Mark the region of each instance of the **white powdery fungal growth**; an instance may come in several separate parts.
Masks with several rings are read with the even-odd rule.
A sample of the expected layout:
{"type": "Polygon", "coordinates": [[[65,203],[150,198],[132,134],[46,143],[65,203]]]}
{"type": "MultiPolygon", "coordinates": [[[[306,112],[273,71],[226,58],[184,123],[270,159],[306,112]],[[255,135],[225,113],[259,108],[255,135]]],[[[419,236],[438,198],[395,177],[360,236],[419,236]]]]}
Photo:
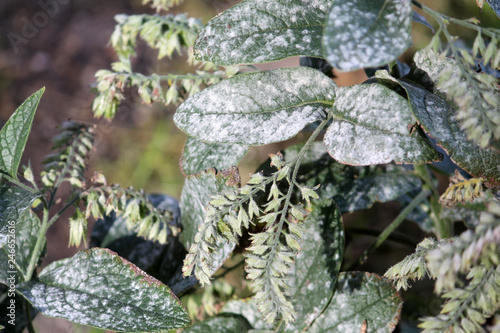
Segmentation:
{"type": "Polygon", "coordinates": [[[200,33],[195,45],[195,55],[201,59],[213,62],[219,65],[231,65],[274,61],[295,55],[306,55],[322,57],[321,36],[328,9],[329,9],[333,0],[291,0],[284,2],[261,0],[252,0],[242,2],[224,12],[210,21],[200,33]]]}
{"type": "Polygon", "coordinates": [[[327,56],[327,60],[335,67],[344,71],[349,71],[361,68],[380,66],[392,61],[409,47],[411,43],[411,4],[409,0],[342,0],[335,1],[328,16],[323,36],[323,43],[327,56]]]}
{"type": "Polygon", "coordinates": [[[282,141],[294,136],[308,124],[319,120],[324,119],[335,98],[336,85],[333,81],[319,71],[309,68],[285,68],[263,72],[259,72],[236,76],[218,83],[191,97],[179,107],[174,117],[174,121],[179,128],[188,134],[205,142],[220,143],[237,143],[251,145],[259,145],[282,141]]]}

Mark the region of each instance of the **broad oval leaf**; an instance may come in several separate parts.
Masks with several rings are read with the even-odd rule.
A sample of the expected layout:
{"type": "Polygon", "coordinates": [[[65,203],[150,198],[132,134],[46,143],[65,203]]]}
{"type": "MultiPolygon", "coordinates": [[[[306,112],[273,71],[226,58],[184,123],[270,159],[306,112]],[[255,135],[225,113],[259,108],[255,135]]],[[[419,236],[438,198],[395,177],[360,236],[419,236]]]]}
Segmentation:
{"type": "Polygon", "coordinates": [[[35,113],[41,97],[45,89],[44,87],[26,99],[23,103],[14,113],[9,119],[0,132],[0,172],[5,172],[17,180],[17,172],[31,128],[35,113]]]}
{"type": "Polygon", "coordinates": [[[428,91],[414,83],[400,79],[399,81],[406,91],[410,100],[414,114],[423,128],[446,150],[452,160],[459,166],[475,177],[484,177],[491,185],[500,186],[500,152],[490,149],[481,149],[479,145],[467,139],[466,134],[460,129],[454,108],[447,102],[436,95],[428,91]]]}
{"type": "Polygon", "coordinates": [[[333,110],[334,118],[324,137],[324,142],[328,151],[332,157],[341,163],[353,165],[360,165],[383,164],[392,162],[417,164],[435,162],[441,160],[442,156],[435,151],[423,133],[419,131],[412,131],[412,127],[417,121],[412,114],[408,101],[390,89],[380,84],[363,84],[355,86],[338,88],[337,95],[333,110]]]}
{"type": "Polygon", "coordinates": [[[238,164],[248,151],[249,147],[245,145],[229,144],[205,143],[190,136],[188,136],[182,153],[180,164],[184,176],[196,174],[208,169],[213,168],[220,170],[227,169],[238,164]]]}
{"type": "Polygon", "coordinates": [[[15,229],[9,229],[11,230],[15,230],[15,234],[9,233],[9,241],[2,246],[0,246],[0,282],[7,284],[7,278],[11,278],[14,271],[15,273],[16,283],[24,282],[31,257],[40,255],[33,253],[40,228],[40,222],[38,218],[31,210],[27,209],[18,220],[15,229]],[[15,248],[10,247],[11,244],[15,244],[15,248]]]}
{"type": "Polygon", "coordinates": [[[197,58],[213,62],[220,65],[233,65],[247,63],[259,63],[273,61],[296,55],[305,55],[319,57],[323,57],[321,38],[325,19],[333,0],[317,0],[313,1],[305,0],[272,1],[264,0],[246,0],[225,11],[210,21],[201,31],[195,43],[194,51],[197,58]]]}
{"type": "Polygon", "coordinates": [[[188,314],[176,296],[172,294],[168,287],[145,273],[136,266],[109,250],[96,248],[79,252],[73,257],[55,262],[46,267],[39,276],[37,280],[29,281],[17,286],[18,290],[42,313],[47,316],[64,318],[77,323],[117,331],[147,332],[156,331],[161,331],[188,326],[191,321],[188,314]]]}
{"type": "MultiPolygon", "coordinates": [[[[182,227],[182,231],[180,235],[180,240],[188,251],[194,241],[194,239],[199,227],[204,223],[205,212],[212,195],[214,195],[235,187],[239,184],[239,173],[235,167],[229,170],[216,173],[214,169],[210,169],[199,174],[187,177],[181,194],[180,203],[182,227]]],[[[210,271],[213,275],[232,251],[236,244],[223,239],[218,245],[219,250],[216,254],[217,260],[211,263],[210,271]]]]}
{"type": "Polygon", "coordinates": [[[34,200],[40,196],[40,194],[30,192],[23,188],[8,185],[0,181],[0,247],[7,242],[8,235],[14,233],[16,225],[20,220],[24,212],[29,209],[34,200]]]}
{"type": "Polygon", "coordinates": [[[302,332],[306,330],[328,304],[332,296],[341,265],[344,251],[344,232],[341,213],[332,200],[325,200],[317,204],[303,224],[306,232],[302,234],[301,250],[295,260],[294,270],[290,275],[290,292],[292,296],[292,303],[297,314],[296,321],[287,325],[282,331],[287,332],[302,332]]]}
{"type": "Polygon", "coordinates": [[[315,333],[330,332],[361,332],[361,328],[365,319],[367,324],[367,332],[392,332],[398,323],[403,303],[398,292],[395,289],[390,282],[373,273],[357,272],[348,272],[340,274],[334,296],[324,313],[316,320],[307,332],[315,333]]]}
{"type": "Polygon", "coordinates": [[[333,3],[326,22],[323,37],[323,43],[327,60],[335,67],[344,71],[349,71],[366,67],[376,67],[394,60],[411,45],[411,21],[412,15],[411,4],[410,0],[338,0],[333,3]]]}
{"type": "Polygon", "coordinates": [[[327,111],[333,104],[336,92],[336,85],[330,78],[318,71],[310,68],[300,67],[296,68],[282,68],[274,70],[238,75],[218,83],[187,99],[177,110],[174,116],[174,124],[189,135],[205,142],[220,143],[231,143],[247,145],[261,145],[285,140],[294,136],[308,124],[325,118],[327,111]]]}
{"type": "Polygon", "coordinates": [[[252,327],[245,318],[239,315],[231,314],[223,314],[215,317],[212,317],[200,322],[198,322],[187,328],[182,331],[184,333],[245,333],[249,331],[252,327]]]}

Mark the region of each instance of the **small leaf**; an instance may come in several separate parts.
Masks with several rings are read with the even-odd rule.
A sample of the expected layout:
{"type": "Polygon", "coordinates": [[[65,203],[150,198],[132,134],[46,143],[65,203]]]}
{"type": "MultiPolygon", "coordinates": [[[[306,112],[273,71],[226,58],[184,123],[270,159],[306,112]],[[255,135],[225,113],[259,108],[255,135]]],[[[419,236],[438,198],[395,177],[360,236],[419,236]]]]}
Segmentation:
{"type": "Polygon", "coordinates": [[[40,222],[37,216],[29,209],[22,214],[14,228],[8,231],[16,231],[8,234],[8,242],[0,247],[0,282],[4,283],[8,285],[7,278],[12,277],[13,272],[18,272],[14,275],[16,279],[15,283],[19,283],[24,282],[31,257],[38,254],[33,253],[38,236],[38,234],[40,227],[40,222]],[[10,247],[13,243],[16,247],[10,247]]]}
{"type": "Polygon", "coordinates": [[[349,71],[366,67],[378,67],[394,60],[406,50],[411,45],[411,19],[412,13],[410,0],[339,0],[334,2],[327,19],[323,35],[323,44],[328,60],[332,66],[344,71],[349,71]]]}
{"type": "Polygon", "coordinates": [[[37,280],[26,282],[16,287],[30,302],[46,316],[63,318],[80,324],[93,326],[109,330],[141,332],[160,331],[183,327],[189,325],[191,321],[188,314],[175,295],[162,283],[148,275],[131,263],[108,250],[96,248],[79,252],[73,257],[55,262],[46,267],[39,276],[37,280]]]}
{"type": "Polygon", "coordinates": [[[184,175],[194,175],[210,168],[214,168],[218,170],[228,169],[232,166],[236,166],[248,151],[249,146],[234,144],[215,144],[205,143],[189,136],[188,137],[184,146],[180,163],[181,169],[184,175]]]}
{"type": "MultiPolygon", "coordinates": [[[[226,180],[232,176],[223,176],[222,173],[216,174],[213,168],[196,175],[186,177],[186,179],[180,200],[181,217],[183,229],[180,235],[180,240],[188,250],[192,244],[195,243],[194,239],[199,227],[204,223],[204,216],[211,196],[235,187],[226,185],[226,180]]],[[[212,274],[218,269],[223,262],[229,255],[235,247],[234,243],[224,240],[224,244],[219,244],[220,251],[216,255],[217,259],[212,264],[210,270],[212,274]]]]}
{"type": "Polygon", "coordinates": [[[232,314],[222,314],[216,317],[212,317],[200,322],[198,322],[187,328],[182,331],[184,333],[247,333],[252,327],[245,318],[240,315],[232,314]]]}
{"type": "Polygon", "coordinates": [[[313,324],[307,332],[315,333],[330,332],[359,332],[365,320],[367,324],[369,332],[392,332],[395,328],[399,320],[402,306],[402,301],[399,294],[390,283],[374,273],[356,272],[340,273],[335,293],[330,303],[324,312],[313,324]]]}
{"type": "Polygon", "coordinates": [[[174,116],[174,121],[178,127],[189,135],[205,142],[222,143],[232,143],[250,145],[261,145],[285,140],[295,135],[308,124],[325,118],[326,113],[333,103],[335,96],[336,85],[332,80],[318,71],[310,68],[299,67],[297,68],[283,68],[274,70],[238,75],[214,85],[191,97],[180,106],[174,116]]]}
{"type": "Polygon", "coordinates": [[[17,180],[17,172],[32,124],[37,107],[41,97],[45,89],[44,87],[26,99],[21,106],[17,109],[4,126],[0,132],[0,172],[5,172],[17,180]]]}
{"type": "Polygon", "coordinates": [[[325,135],[324,142],[330,155],[341,163],[356,165],[382,164],[391,162],[420,164],[438,161],[443,157],[434,150],[423,133],[416,131],[412,133],[408,130],[408,125],[416,124],[416,119],[412,114],[408,101],[393,91],[379,84],[364,84],[350,87],[344,87],[337,89],[337,96],[334,106],[334,118],[325,135]]]}
{"type": "Polygon", "coordinates": [[[302,0],[276,1],[258,0],[246,0],[225,11],[210,21],[201,31],[195,43],[194,51],[197,58],[213,62],[219,65],[233,65],[247,63],[259,63],[273,61],[296,55],[306,55],[318,57],[323,57],[321,39],[325,18],[333,0],[306,1],[302,0]]]}
{"type": "Polygon", "coordinates": [[[425,26],[431,30],[433,34],[435,31],[432,25],[428,22],[426,18],[415,11],[412,11],[412,20],[425,26]]]}
{"type": "Polygon", "coordinates": [[[19,187],[10,186],[0,182],[0,246],[6,243],[9,233],[15,232],[16,225],[20,220],[24,212],[29,208],[36,198],[40,197],[40,194],[36,194],[19,187]]]}

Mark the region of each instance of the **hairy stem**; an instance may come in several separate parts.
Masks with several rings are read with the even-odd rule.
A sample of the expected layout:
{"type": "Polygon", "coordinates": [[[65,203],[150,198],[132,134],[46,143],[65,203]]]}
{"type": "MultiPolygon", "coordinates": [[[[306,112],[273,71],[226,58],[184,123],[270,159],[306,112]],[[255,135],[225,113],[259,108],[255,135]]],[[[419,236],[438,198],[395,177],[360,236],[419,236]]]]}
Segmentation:
{"type": "Polygon", "coordinates": [[[365,263],[368,258],[389,236],[394,230],[398,228],[407,216],[412,212],[415,207],[431,194],[431,190],[423,190],[412,200],[408,206],[403,209],[400,213],[391,223],[379,236],[375,242],[367,249],[364,251],[357,261],[352,264],[347,270],[349,271],[353,270],[357,267],[365,263]]]}
{"type": "Polygon", "coordinates": [[[26,281],[31,280],[43,246],[46,240],[46,233],[49,227],[49,212],[48,208],[44,208],[43,213],[42,224],[39,232],[37,238],[34,249],[31,253],[31,256],[26,275],[26,281]]]}

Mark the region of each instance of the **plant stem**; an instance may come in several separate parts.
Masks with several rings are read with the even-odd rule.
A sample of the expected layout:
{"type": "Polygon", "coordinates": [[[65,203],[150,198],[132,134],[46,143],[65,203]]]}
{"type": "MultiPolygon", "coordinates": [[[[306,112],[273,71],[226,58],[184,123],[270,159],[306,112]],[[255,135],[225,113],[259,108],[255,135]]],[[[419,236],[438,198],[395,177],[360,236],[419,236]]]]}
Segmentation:
{"type": "Polygon", "coordinates": [[[348,271],[353,270],[357,267],[365,263],[368,258],[389,236],[394,230],[398,228],[407,216],[412,212],[415,207],[431,194],[431,190],[423,190],[412,200],[408,206],[403,209],[400,213],[386,229],[382,232],[374,243],[367,249],[361,255],[356,262],[355,262],[347,269],[348,271]]]}
{"type": "Polygon", "coordinates": [[[36,333],[36,331],[33,325],[31,313],[31,307],[30,303],[25,300],[23,296],[23,300],[22,302],[23,306],[25,309],[26,313],[27,325],[27,329],[29,333],[36,333]]]}
{"type": "Polygon", "coordinates": [[[49,222],[49,213],[48,208],[44,208],[43,213],[42,223],[33,251],[31,252],[31,256],[30,261],[28,266],[25,280],[27,281],[31,280],[34,271],[40,255],[42,248],[45,243],[46,239],[46,233],[50,225],[49,222]]]}
{"type": "Polygon", "coordinates": [[[18,180],[6,174],[2,174],[2,177],[5,177],[6,180],[10,182],[32,193],[38,193],[38,191],[24,184],[18,180]]]}

